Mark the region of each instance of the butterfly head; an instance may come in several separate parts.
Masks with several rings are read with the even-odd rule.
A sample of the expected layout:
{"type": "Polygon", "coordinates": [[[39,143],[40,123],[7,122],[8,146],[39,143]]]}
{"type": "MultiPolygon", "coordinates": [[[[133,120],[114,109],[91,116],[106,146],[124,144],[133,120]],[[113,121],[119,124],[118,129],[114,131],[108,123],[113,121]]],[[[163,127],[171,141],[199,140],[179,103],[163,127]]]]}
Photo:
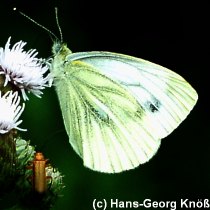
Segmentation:
{"type": "Polygon", "coordinates": [[[67,44],[60,41],[55,41],[53,44],[52,49],[53,57],[52,61],[50,65],[50,69],[53,78],[60,78],[60,75],[64,75],[66,68],[64,68],[64,64],[66,63],[68,55],[72,53],[70,49],[67,46],[67,44]]]}
{"type": "Polygon", "coordinates": [[[52,52],[54,56],[60,55],[65,56],[72,53],[71,51],[67,46],[67,44],[60,41],[55,41],[53,44],[52,48],[52,52]]]}

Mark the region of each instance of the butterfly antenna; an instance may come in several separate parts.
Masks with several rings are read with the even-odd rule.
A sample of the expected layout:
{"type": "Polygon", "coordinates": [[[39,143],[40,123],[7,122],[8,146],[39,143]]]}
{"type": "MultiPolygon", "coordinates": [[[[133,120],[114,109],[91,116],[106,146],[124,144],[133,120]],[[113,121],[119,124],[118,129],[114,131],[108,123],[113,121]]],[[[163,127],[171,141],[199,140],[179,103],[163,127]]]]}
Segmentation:
{"type": "MultiPolygon", "coordinates": [[[[37,22],[28,16],[24,13],[20,11],[18,11],[21,15],[25,17],[32,22],[38,26],[46,31],[51,35],[57,40],[58,40],[57,36],[51,31],[47,28],[37,22]]],[[[13,10],[16,10],[16,8],[13,8],[13,10]]],[[[60,28],[59,26],[59,30],[60,32],[60,28]]]]}
{"type": "Polygon", "coordinates": [[[58,9],[56,6],[55,9],[56,22],[60,35],[60,40],[62,44],[63,42],[63,36],[61,28],[59,23],[58,14],[58,9]]]}

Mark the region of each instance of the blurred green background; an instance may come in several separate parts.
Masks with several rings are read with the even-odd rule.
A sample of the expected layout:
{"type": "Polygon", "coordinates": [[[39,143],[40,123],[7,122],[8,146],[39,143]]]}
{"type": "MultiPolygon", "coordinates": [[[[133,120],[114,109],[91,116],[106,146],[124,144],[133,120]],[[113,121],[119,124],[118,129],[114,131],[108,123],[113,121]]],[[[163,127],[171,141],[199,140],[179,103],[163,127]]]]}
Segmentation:
{"type": "Polygon", "coordinates": [[[11,42],[13,44],[20,40],[27,41],[26,49],[37,48],[40,57],[47,58],[51,55],[52,41],[47,33],[16,12],[11,10],[14,6],[51,30],[59,36],[58,30],[55,21],[54,7],[57,6],[59,10],[58,14],[65,41],[73,52],[99,50],[118,52],[146,59],[171,69],[181,75],[198,91],[199,99],[198,103],[186,120],[169,136],[164,139],[158,153],[147,163],[133,170],[118,174],[104,174],[92,171],[84,167],[81,160],[73,150],[68,141],[68,137],[65,131],[57,98],[53,88],[46,89],[41,99],[34,97],[30,94],[30,100],[26,102],[26,107],[23,117],[22,128],[27,128],[29,132],[21,133],[26,140],[30,139],[32,145],[36,145],[37,150],[42,151],[52,164],[64,174],[65,189],[63,191],[63,196],[57,202],[53,209],[61,210],[91,210],[93,199],[115,199],[131,201],[136,200],[140,202],[147,198],[154,200],[176,200],[188,198],[196,199],[210,198],[210,127],[208,75],[207,75],[209,67],[205,67],[205,59],[201,55],[208,41],[205,26],[205,14],[200,9],[200,5],[191,3],[190,7],[178,1],[176,3],[161,1],[131,1],[109,0],[104,1],[66,0],[61,1],[45,0],[41,1],[37,0],[31,1],[24,0],[14,1],[2,0],[1,4],[0,23],[1,27],[0,38],[0,46],[4,47],[8,37],[12,36],[11,42]],[[201,12],[203,16],[199,16],[197,12],[201,12]]]}

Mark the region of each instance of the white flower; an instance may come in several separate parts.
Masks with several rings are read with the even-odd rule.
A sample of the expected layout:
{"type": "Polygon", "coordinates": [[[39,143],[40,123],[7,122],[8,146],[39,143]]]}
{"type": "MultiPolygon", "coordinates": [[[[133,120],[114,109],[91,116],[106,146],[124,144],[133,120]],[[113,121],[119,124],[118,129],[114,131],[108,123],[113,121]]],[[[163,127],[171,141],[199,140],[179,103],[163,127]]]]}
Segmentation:
{"type": "Polygon", "coordinates": [[[0,74],[5,75],[5,79],[4,86],[6,86],[9,82],[17,87],[22,93],[24,101],[28,99],[25,91],[31,92],[38,97],[41,97],[42,91],[46,86],[49,86],[50,78],[49,73],[45,78],[44,75],[48,70],[48,66],[44,64],[43,59],[35,58],[38,53],[35,49],[32,49],[27,52],[22,49],[27,43],[22,41],[17,42],[10,50],[10,41],[11,37],[9,37],[4,49],[0,47],[0,74]]]}
{"type": "Polygon", "coordinates": [[[24,129],[22,129],[17,126],[23,121],[21,120],[18,121],[18,119],[24,110],[25,104],[23,103],[22,107],[19,105],[20,101],[20,97],[18,96],[18,92],[16,92],[8,91],[7,93],[2,96],[1,95],[1,90],[0,93],[0,134],[3,134],[8,132],[12,129],[16,129],[24,131],[27,131],[24,129]]]}

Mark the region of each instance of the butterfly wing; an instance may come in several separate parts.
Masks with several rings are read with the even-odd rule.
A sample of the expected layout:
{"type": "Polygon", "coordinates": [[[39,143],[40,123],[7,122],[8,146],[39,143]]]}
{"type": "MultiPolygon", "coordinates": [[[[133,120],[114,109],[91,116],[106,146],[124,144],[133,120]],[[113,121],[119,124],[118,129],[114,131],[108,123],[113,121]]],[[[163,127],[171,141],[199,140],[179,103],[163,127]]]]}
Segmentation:
{"type": "Polygon", "coordinates": [[[132,94],[145,111],[149,121],[155,127],[158,134],[157,138],[163,138],[170,134],[187,116],[194,106],[198,98],[196,91],[191,86],[184,78],[172,71],[159,65],[153,63],[145,60],[121,54],[106,52],[83,52],[81,53],[75,53],[69,56],[68,57],[69,61],[78,60],[87,63],[96,68],[101,74],[105,75],[118,83],[132,94]]]}
{"type": "Polygon", "coordinates": [[[83,159],[84,165],[94,170],[110,173],[119,172],[133,168],[149,160],[156,152],[160,144],[160,139],[166,136],[174,130],[186,117],[195,104],[197,99],[197,95],[193,88],[179,75],[165,68],[147,61],[120,54],[101,52],[90,52],[86,53],[75,53],[68,56],[65,68],[65,77],[57,81],[56,86],[65,125],[71,143],[74,149],[83,159]]]}

